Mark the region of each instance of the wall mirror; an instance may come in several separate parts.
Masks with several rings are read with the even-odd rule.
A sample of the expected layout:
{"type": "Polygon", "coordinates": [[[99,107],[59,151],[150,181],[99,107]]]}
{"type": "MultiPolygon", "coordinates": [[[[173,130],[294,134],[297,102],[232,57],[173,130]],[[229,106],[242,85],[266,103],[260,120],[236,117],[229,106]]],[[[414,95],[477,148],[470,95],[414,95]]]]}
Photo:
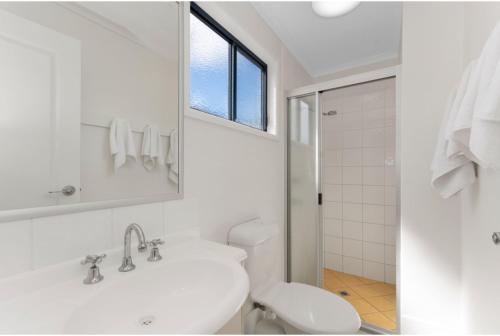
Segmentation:
{"type": "Polygon", "coordinates": [[[182,198],[183,35],[183,4],[175,2],[2,2],[0,6],[0,155],[0,220],[6,220],[163,200],[182,198]]]}

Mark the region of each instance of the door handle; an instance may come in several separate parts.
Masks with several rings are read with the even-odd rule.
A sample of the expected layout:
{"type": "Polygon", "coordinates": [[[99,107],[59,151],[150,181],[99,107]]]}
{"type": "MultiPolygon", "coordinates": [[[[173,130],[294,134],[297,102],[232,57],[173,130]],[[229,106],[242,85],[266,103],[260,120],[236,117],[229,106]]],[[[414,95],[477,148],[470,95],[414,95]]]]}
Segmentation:
{"type": "Polygon", "coordinates": [[[61,190],[55,191],[50,191],[47,193],[52,194],[60,193],[65,196],[69,196],[73,195],[76,191],[76,189],[75,187],[70,185],[65,185],[61,190]]]}

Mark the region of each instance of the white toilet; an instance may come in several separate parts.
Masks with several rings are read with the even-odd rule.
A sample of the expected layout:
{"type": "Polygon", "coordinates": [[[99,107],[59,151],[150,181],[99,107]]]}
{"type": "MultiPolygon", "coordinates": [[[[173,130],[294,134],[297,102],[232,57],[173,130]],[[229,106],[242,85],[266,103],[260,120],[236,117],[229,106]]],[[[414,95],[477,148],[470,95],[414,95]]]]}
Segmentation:
{"type": "MultiPolygon", "coordinates": [[[[248,255],[245,265],[250,281],[250,298],[258,305],[265,307],[266,313],[260,313],[274,318],[261,319],[262,325],[266,333],[279,333],[280,329],[284,333],[331,334],[349,334],[356,333],[362,324],[359,315],[350,303],[338,296],[320,288],[300,283],[289,283],[273,280],[271,275],[277,267],[278,243],[278,230],[275,226],[263,224],[260,219],[251,221],[234,226],[229,232],[228,241],[230,245],[244,249],[248,255]]],[[[255,315],[250,319],[256,320],[255,315]]]]}

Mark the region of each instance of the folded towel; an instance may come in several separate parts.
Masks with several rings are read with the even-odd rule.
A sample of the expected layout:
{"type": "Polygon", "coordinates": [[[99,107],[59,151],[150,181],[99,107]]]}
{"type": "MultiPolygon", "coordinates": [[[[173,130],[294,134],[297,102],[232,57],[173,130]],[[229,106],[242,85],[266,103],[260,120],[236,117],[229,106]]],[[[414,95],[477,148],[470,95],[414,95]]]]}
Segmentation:
{"type": "Polygon", "coordinates": [[[141,154],[143,158],[143,165],[146,170],[151,170],[157,166],[158,162],[161,162],[162,158],[162,149],[161,136],[158,127],[150,125],[147,125],[144,129],[143,139],[142,146],[142,150],[141,154]]]}
{"type": "Polygon", "coordinates": [[[110,143],[110,151],[114,159],[114,166],[115,170],[121,167],[126,161],[128,157],[136,159],[136,150],[131,129],[129,124],[127,120],[121,119],[114,119],[110,126],[110,133],[109,137],[110,143]]]}
{"type": "Polygon", "coordinates": [[[177,130],[175,129],[170,133],[169,140],[169,147],[167,157],[165,162],[168,168],[169,168],[168,177],[174,183],[178,184],[178,147],[177,130]]]}
{"type": "Polygon", "coordinates": [[[438,141],[434,157],[431,165],[432,175],[431,186],[439,192],[440,196],[444,198],[449,198],[475,181],[475,170],[474,163],[462,153],[458,152],[451,156],[446,155],[449,142],[446,138],[446,133],[449,128],[449,124],[453,124],[453,107],[456,99],[462,99],[456,95],[458,90],[454,90],[450,96],[447,105],[442,121],[438,137],[438,141]]]}
{"type": "Polygon", "coordinates": [[[471,151],[477,159],[478,164],[485,168],[500,168],[500,79],[500,22],[494,29],[490,35],[481,53],[479,60],[477,95],[475,102],[473,119],[469,145],[471,151]]]}

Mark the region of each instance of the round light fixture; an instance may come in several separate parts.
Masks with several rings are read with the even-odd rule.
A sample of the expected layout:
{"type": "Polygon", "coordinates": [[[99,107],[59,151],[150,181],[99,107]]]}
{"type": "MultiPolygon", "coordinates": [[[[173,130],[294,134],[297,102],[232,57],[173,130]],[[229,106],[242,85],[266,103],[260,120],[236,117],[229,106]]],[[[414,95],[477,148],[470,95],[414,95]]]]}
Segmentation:
{"type": "Polygon", "coordinates": [[[353,10],[359,5],[360,1],[312,1],[312,8],[316,14],[322,17],[337,17],[345,14],[353,10]]]}

